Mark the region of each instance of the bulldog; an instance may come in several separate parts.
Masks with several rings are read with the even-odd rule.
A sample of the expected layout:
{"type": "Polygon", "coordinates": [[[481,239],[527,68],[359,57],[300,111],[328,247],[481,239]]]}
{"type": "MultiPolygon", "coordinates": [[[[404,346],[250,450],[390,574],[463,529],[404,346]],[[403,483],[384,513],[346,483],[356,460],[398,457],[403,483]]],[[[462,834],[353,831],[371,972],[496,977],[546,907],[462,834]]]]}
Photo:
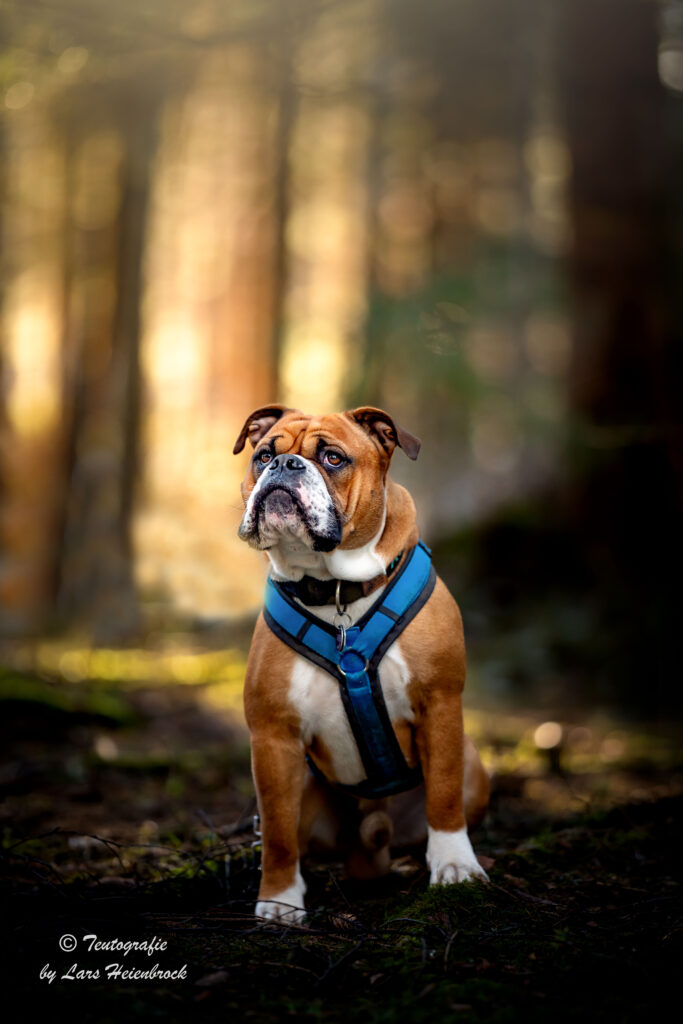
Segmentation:
{"type": "Polygon", "coordinates": [[[305,854],[328,854],[345,859],[349,875],[368,879],[389,872],[392,851],[426,842],[426,859],[432,886],[487,878],[473,851],[467,830],[481,821],[488,805],[489,783],[475,746],[464,734],[461,697],[465,680],[465,646],[459,606],[434,572],[418,533],[415,505],[408,491],[387,476],[396,446],[416,460],[421,442],[380,409],[364,407],[332,415],[309,415],[278,404],[255,410],[244,423],[233,450],[237,455],[248,440],[254,450],[241,488],[245,508],[238,536],[267,555],[272,594],[289,618],[288,632],[262,611],[257,622],[248,660],[244,697],[262,838],[262,870],[256,916],[299,922],[305,917],[305,886],[299,863],[305,854]],[[389,746],[403,773],[401,785],[368,788],[372,768],[362,727],[349,711],[348,678],[372,695],[367,711],[373,723],[383,721],[378,758],[383,759],[389,746]],[[343,662],[345,648],[373,613],[385,636],[374,674],[363,656],[343,662]],[[419,561],[432,574],[407,612],[379,608],[387,595],[406,589],[419,561]],[[308,631],[328,646],[325,657],[310,652],[297,637],[308,631]]]}

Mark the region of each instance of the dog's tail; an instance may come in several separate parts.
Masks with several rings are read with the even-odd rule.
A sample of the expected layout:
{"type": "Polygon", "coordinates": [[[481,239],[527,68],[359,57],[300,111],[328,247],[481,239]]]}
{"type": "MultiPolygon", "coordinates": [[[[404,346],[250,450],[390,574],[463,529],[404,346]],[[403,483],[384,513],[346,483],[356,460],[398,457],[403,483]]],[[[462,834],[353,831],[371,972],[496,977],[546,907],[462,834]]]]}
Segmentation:
{"type": "Polygon", "coordinates": [[[347,863],[348,874],[359,879],[370,879],[386,874],[390,868],[390,845],[393,835],[393,824],[388,814],[383,811],[375,810],[362,817],[359,827],[357,844],[352,851],[347,863]]]}
{"type": "Polygon", "coordinates": [[[363,818],[360,825],[359,834],[362,845],[369,853],[377,853],[389,845],[393,836],[393,824],[389,816],[383,811],[378,810],[370,813],[363,818]]]}

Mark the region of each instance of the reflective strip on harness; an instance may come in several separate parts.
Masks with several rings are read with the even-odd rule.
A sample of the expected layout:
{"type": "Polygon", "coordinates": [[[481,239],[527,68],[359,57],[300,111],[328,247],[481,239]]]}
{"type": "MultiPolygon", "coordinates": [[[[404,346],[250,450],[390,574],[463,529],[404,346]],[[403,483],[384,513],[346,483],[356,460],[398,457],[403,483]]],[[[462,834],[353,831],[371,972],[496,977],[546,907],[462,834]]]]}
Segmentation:
{"type": "MultiPolygon", "coordinates": [[[[339,788],[361,797],[376,798],[412,788],[422,780],[421,768],[409,768],[401,751],[388,715],[377,674],[377,668],[385,652],[425,603],[434,589],[436,578],[428,549],[420,540],[377,600],[358,622],[346,630],[346,647],[340,652],[337,648],[337,628],[314,616],[290,597],[279,584],[271,579],[267,581],[264,617],[271,630],[290,647],[329,673],[338,681],[343,704],[368,778],[357,785],[336,784],[339,788]]],[[[309,764],[316,775],[322,774],[309,757],[309,764]]]]}

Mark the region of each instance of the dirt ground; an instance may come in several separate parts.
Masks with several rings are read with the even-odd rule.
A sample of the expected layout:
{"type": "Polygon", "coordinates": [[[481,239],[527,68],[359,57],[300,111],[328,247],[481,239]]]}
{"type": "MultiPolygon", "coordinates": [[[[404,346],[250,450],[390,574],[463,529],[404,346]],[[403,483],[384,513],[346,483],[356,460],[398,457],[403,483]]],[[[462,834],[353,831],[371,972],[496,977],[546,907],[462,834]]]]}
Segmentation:
{"type": "Polygon", "coordinates": [[[310,914],[306,928],[266,925],[252,916],[259,871],[250,826],[254,806],[248,764],[248,739],[232,696],[215,701],[215,683],[126,686],[9,670],[0,675],[2,766],[0,816],[3,828],[2,891],[7,982],[27,1010],[89,1021],[160,1019],[224,1020],[227,1013],[265,1022],[279,1019],[385,1021],[644,1020],[660,1010],[681,958],[680,822],[683,781],[671,739],[657,730],[567,713],[561,746],[545,750],[532,742],[543,717],[480,707],[469,710],[468,723],[495,775],[491,812],[473,842],[489,869],[490,883],[431,889],[418,850],[395,861],[391,875],[380,883],[360,885],[345,878],[341,865],[307,864],[310,914]],[[145,941],[150,948],[125,950],[125,943],[145,941]],[[125,977],[125,970],[155,975],[125,977]]]}

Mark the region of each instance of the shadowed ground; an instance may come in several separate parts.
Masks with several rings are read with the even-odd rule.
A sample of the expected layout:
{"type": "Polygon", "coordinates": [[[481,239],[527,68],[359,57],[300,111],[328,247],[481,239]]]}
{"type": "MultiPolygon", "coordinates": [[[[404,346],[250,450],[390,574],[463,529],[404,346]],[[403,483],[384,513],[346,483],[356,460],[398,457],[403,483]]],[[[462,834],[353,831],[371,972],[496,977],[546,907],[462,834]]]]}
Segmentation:
{"type": "MultiPolygon", "coordinates": [[[[680,942],[679,850],[676,846],[683,775],[672,768],[672,750],[646,730],[606,720],[565,728],[573,742],[554,754],[537,750],[530,740],[540,718],[481,707],[469,712],[469,726],[495,770],[492,810],[475,839],[476,851],[487,859],[492,884],[428,890],[425,866],[411,855],[396,861],[392,875],[380,884],[364,886],[345,880],[340,865],[309,865],[310,924],[302,929],[261,925],[251,915],[258,877],[249,825],[253,806],[247,740],[234,704],[230,679],[152,685],[50,677],[7,670],[1,678],[4,766],[2,774],[4,962],[28,1007],[37,1001],[48,1014],[102,1022],[129,1019],[225,1019],[226,1013],[269,1022],[290,1014],[302,1020],[577,1020],[637,1021],[651,1015],[674,973],[680,942]],[[166,941],[167,948],[153,953],[86,950],[84,935],[106,939],[166,941]],[[103,975],[112,962],[127,968],[175,970],[187,964],[185,979],[128,981],[103,975]],[[73,953],[57,947],[63,933],[80,940],[73,953]],[[61,978],[69,970],[100,970],[100,977],[61,978]],[[58,975],[52,983],[38,976],[46,965],[58,975]]],[[[176,666],[176,676],[198,671],[176,666]]]]}

